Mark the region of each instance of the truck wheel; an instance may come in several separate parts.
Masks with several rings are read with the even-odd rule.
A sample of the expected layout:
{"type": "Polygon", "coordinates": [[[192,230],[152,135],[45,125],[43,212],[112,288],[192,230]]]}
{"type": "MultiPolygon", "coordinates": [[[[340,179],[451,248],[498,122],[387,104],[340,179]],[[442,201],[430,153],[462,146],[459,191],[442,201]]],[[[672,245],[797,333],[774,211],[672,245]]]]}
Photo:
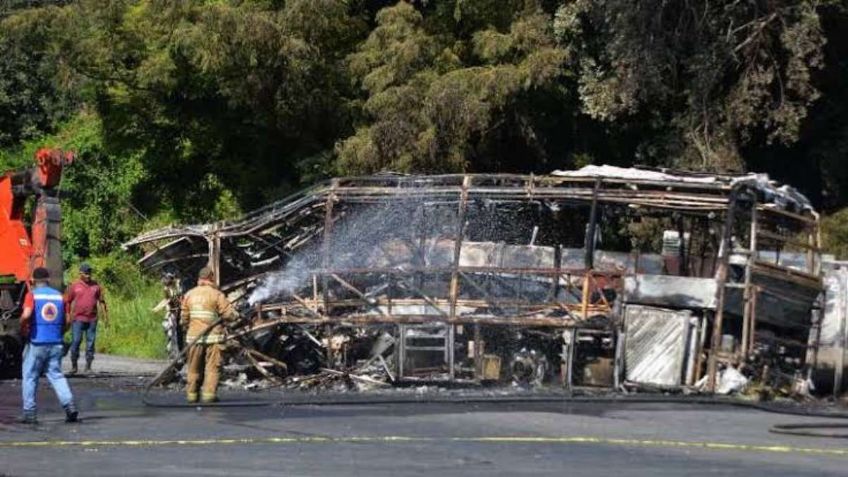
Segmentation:
{"type": "Polygon", "coordinates": [[[0,336],[0,378],[10,379],[17,379],[21,377],[22,354],[23,350],[20,340],[15,336],[0,336]]]}

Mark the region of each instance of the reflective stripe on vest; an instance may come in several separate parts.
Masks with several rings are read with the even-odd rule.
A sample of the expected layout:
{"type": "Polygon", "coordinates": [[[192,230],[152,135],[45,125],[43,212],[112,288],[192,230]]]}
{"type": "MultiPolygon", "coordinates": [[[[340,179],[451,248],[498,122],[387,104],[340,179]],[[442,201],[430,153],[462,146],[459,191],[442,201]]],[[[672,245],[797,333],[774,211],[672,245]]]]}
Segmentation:
{"type": "Polygon", "coordinates": [[[189,311],[189,318],[198,320],[210,323],[215,321],[219,317],[217,312],[201,309],[191,308],[189,311]]]}
{"type": "MultiPolygon", "coordinates": [[[[213,334],[211,333],[204,336],[194,344],[219,344],[224,342],[224,335],[220,334],[213,334]]],[[[190,344],[193,343],[196,337],[190,335],[186,337],[186,343],[190,344]]]]}
{"type": "Polygon", "coordinates": [[[58,291],[50,287],[42,286],[36,287],[33,291],[34,307],[33,313],[33,325],[30,336],[30,342],[34,344],[61,344],[63,341],[64,321],[65,313],[63,295],[58,291]]]}

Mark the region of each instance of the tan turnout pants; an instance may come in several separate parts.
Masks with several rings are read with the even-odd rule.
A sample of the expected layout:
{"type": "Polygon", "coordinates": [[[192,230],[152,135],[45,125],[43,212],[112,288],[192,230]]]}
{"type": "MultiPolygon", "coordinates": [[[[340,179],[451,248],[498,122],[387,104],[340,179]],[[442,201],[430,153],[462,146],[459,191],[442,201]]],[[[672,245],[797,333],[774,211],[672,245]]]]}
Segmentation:
{"type": "Polygon", "coordinates": [[[218,344],[194,344],[189,350],[187,356],[187,384],[186,393],[189,401],[196,401],[198,397],[198,387],[200,383],[201,373],[203,374],[201,394],[200,397],[202,401],[208,401],[215,400],[219,379],[219,373],[221,362],[222,346],[218,344]]]}

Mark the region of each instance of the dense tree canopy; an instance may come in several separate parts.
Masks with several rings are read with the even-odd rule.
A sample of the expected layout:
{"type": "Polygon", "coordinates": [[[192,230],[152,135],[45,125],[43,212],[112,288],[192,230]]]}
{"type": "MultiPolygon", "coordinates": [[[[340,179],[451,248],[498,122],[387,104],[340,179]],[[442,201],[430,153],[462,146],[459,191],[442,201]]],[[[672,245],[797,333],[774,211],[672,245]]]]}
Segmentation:
{"type": "Polygon", "coordinates": [[[11,2],[0,14],[0,167],[25,165],[34,147],[43,143],[79,149],[80,165],[67,173],[69,255],[103,254],[143,227],[174,221],[201,221],[228,216],[279,197],[320,177],[388,170],[407,172],[489,171],[541,173],[590,163],[643,164],[711,170],[759,170],[798,186],[827,211],[835,211],[848,203],[848,91],[848,8],[835,0],[634,1],[628,0],[172,0],[83,0],[47,2],[11,2]]]}
{"type": "Polygon", "coordinates": [[[0,147],[13,145],[54,129],[71,113],[75,105],[75,93],[73,85],[69,84],[69,74],[51,36],[55,28],[56,18],[52,15],[45,15],[38,11],[22,11],[3,20],[0,32],[0,147]]]}
{"type": "Polygon", "coordinates": [[[790,0],[771,2],[716,2],[697,0],[685,2],[606,0],[576,0],[559,7],[555,19],[556,34],[569,52],[583,111],[593,118],[603,121],[626,121],[631,117],[649,121],[653,129],[664,132],[643,143],[637,153],[644,159],[702,169],[742,169],[746,166],[740,150],[755,135],[762,135],[767,143],[777,141],[788,145],[798,140],[802,123],[820,92],[811,80],[812,72],[823,67],[823,48],[825,41],[815,1],[790,0]]]}
{"type": "Polygon", "coordinates": [[[492,18],[477,19],[484,27],[466,38],[462,38],[461,15],[451,16],[444,34],[428,31],[424,16],[410,4],[401,3],[384,9],[376,15],[376,26],[349,59],[351,75],[367,96],[361,107],[363,115],[354,135],[342,141],[338,149],[341,170],[371,172],[386,168],[402,170],[452,171],[491,167],[493,154],[508,132],[513,131],[511,141],[518,141],[529,147],[538,146],[539,151],[527,151],[540,167],[549,155],[540,144],[534,126],[535,112],[525,107],[529,104],[546,100],[557,100],[557,81],[561,78],[564,53],[554,42],[549,18],[538,7],[515,8],[515,18],[499,30],[496,25],[503,13],[499,8],[487,9],[492,18]]]}

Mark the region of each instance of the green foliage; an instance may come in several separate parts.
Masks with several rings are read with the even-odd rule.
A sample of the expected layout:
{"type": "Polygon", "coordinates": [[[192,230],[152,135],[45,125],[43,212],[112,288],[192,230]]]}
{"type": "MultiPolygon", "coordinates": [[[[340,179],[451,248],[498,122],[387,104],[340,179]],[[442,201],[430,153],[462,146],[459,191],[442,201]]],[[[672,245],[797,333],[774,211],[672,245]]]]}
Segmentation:
{"type": "Polygon", "coordinates": [[[594,118],[606,122],[650,121],[651,130],[671,133],[647,135],[640,145],[640,153],[646,160],[701,169],[743,169],[745,164],[741,149],[753,140],[790,144],[798,140],[803,122],[821,92],[812,82],[813,73],[823,67],[823,47],[826,43],[818,7],[820,2],[789,0],[766,3],[696,1],[683,8],[677,3],[654,1],[635,3],[623,0],[577,0],[563,3],[557,13],[554,27],[576,73],[577,88],[584,112],[594,118]]]}
{"type": "Polygon", "coordinates": [[[109,152],[103,143],[103,130],[101,121],[97,115],[84,110],[61,126],[56,133],[39,137],[22,144],[17,148],[0,151],[0,165],[16,168],[32,165],[35,151],[41,147],[52,147],[76,152],[76,161],[64,169],[61,186],[63,253],[67,261],[73,257],[107,253],[118,249],[121,243],[131,237],[142,229],[144,221],[132,204],[140,185],[147,175],[137,155],[123,155],[109,152]]]}
{"type": "MultiPolygon", "coordinates": [[[[128,164],[134,184],[132,205],[147,217],[194,222],[229,216],[290,192],[293,188],[331,174],[365,173],[386,169],[423,172],[478,171],[544,172],[594,161],[626,165],[639,162],[712,170],[762,169],[793,180],[830,207],[844,203],[848,168],[841,159],[848,132],[838,126],[848,119],[844,85],[848,16],[841,2],[779,1],[766,4],[696,2],[686,9],[667,2],[520,0],[452,0],[397,3],[335,0],[231,1],[82,0],[75,2],[29,2],[60,5],[18,10],[3,19],[0,41],[0,141],[10,147],[56,132],[80,107],[100,120],[101,173],[128,164]],[[799,179],[789,172],[797,160],[813,166],[799,179]]],[[[95,236],[79,249],[110,247],[108,238],[95,236]]]]}
{"type": "Polygon", "coordinates": [[[341,1],[289,1],[280,9],[253,3],[202,2],[192,1],[166,2],[146,1],[130,2],[83,0],[67,11],[66,26],[76,40],[64,44],[70,62],[92,82],[91,101],[103,119],[105,140],[117,149],[138,155],[148,175],[149,192],[138,205],[148,215],[171,209],[179,219],[194,221],[216,219],[213,203],[223,194],[231,196],[240,206],[254,207],[267,202],[270,193],[281,193],[298,184],[296,164],[302,159],[330,150],[343,129],[346,107],[342,96],[348,85],[340,61],[364,29],[364,22],[341,1]]]}
{"type": "Polygon", "coordinates": [[[110,318],[108,323],[99,322],[97,334],[97,352],[144,358],[166,358],[166,337],[161,325],[162,315],[152,312],[151,308],[156,305],[161,298],[161,287],[155,284],[150,284],[137,290],[131,295],[120,294],[108,297],[110,318]]]}
{"type": "MultiPolygon", "coordinates": [[[[538,135],[532,125],[536,111],[529,111],[522,107],[536,96],[551,97],[561,76],[564,52],[554,44],[549,18],[539,9],[519,10],[503,32],[488,26],[465,39],[467,14],[475,17],[482,11],[493,12],[493,6],[471,8],[473,2],[456,2],[453,26],[448,32],[430,32],[422,14],[409,4],[401,2],[376,14],[377,26],[349,59],[350,69],[367,95],[362,108],[364,117],[354,135],[338,144],[339,164],[342,171],[371,172],[386,168],[400,171],[439,172],[474,169],[483,160],[477,157],[476,151],[492,151],[494,142],[501,142],[505,131],[511,128],[517,142],[530,146],[538,135]]],[[[497,10],[500,21],[504,11],[497,10]]]]}
{"type": "Polygon", "coordinates": [[[823,218],[821,224],[822,243],[823,249],[830,253],[835,255],[838,260],[848,260],[848,208],[844,208],[823,218]]]}
{"type": "MultiPolygon", "coordinates": [[[[398,3],[333,0],[229,1],[80,0],[66,6],[24,10],[7,18],[0,42],[10,53],[0,63],[15,74],[2,86],[7,104],[24,105],[29,114],[5,114],[14,125],[1,128],[11,144],[53,133],[78,104],[99,118],[103,168],[111,170],[124,160],[135,173],[132,203],[144,216],[187,222],[212,220],[263,204],[304,184],[332,174],[368,173],[384,169],[425,172],[466,171],[545,172],[595,161],[626,165],[638,162],[712,170],[762,169],[790,178],[791,158],[800,153],[813,172],[799,180],[815,197],[841,203],[848,169],[833,151],[843,148],[848,132],[824,124],[844,124],[848,114],[842,86],[848,16],[839,2],[781,1],[766,4],[697,2],[688,8],[661,2],[521,0],[454,0],[398,3]]],[[[95,236],[79,249],[109,246],[109,239],[95,236]]]]}
{"type": "Polygon", "coordinates": [[[93,267],[95,279],[108,291],[110,296],[122,296],[131,297],[140,291],[155,283],[148,277],[143,276],[130,257],[118,251],[109,254],[93,256],[88,258],[75,260],[68,265],[65,274],[65,282],[70,283],[78,278],[78,267],[84,262],[93,267]]]}
{"type": "Polygon", "coordinates": [[[76,104],[75,89],[67,74],[61,57],[57,51],[53,38],[57,31],[55,9],[46,8],[38,10],[28,10],[5,18],[0,15],[0,147],[10,146],[35,137],[52,129],[72,112],[76,104]]]}

